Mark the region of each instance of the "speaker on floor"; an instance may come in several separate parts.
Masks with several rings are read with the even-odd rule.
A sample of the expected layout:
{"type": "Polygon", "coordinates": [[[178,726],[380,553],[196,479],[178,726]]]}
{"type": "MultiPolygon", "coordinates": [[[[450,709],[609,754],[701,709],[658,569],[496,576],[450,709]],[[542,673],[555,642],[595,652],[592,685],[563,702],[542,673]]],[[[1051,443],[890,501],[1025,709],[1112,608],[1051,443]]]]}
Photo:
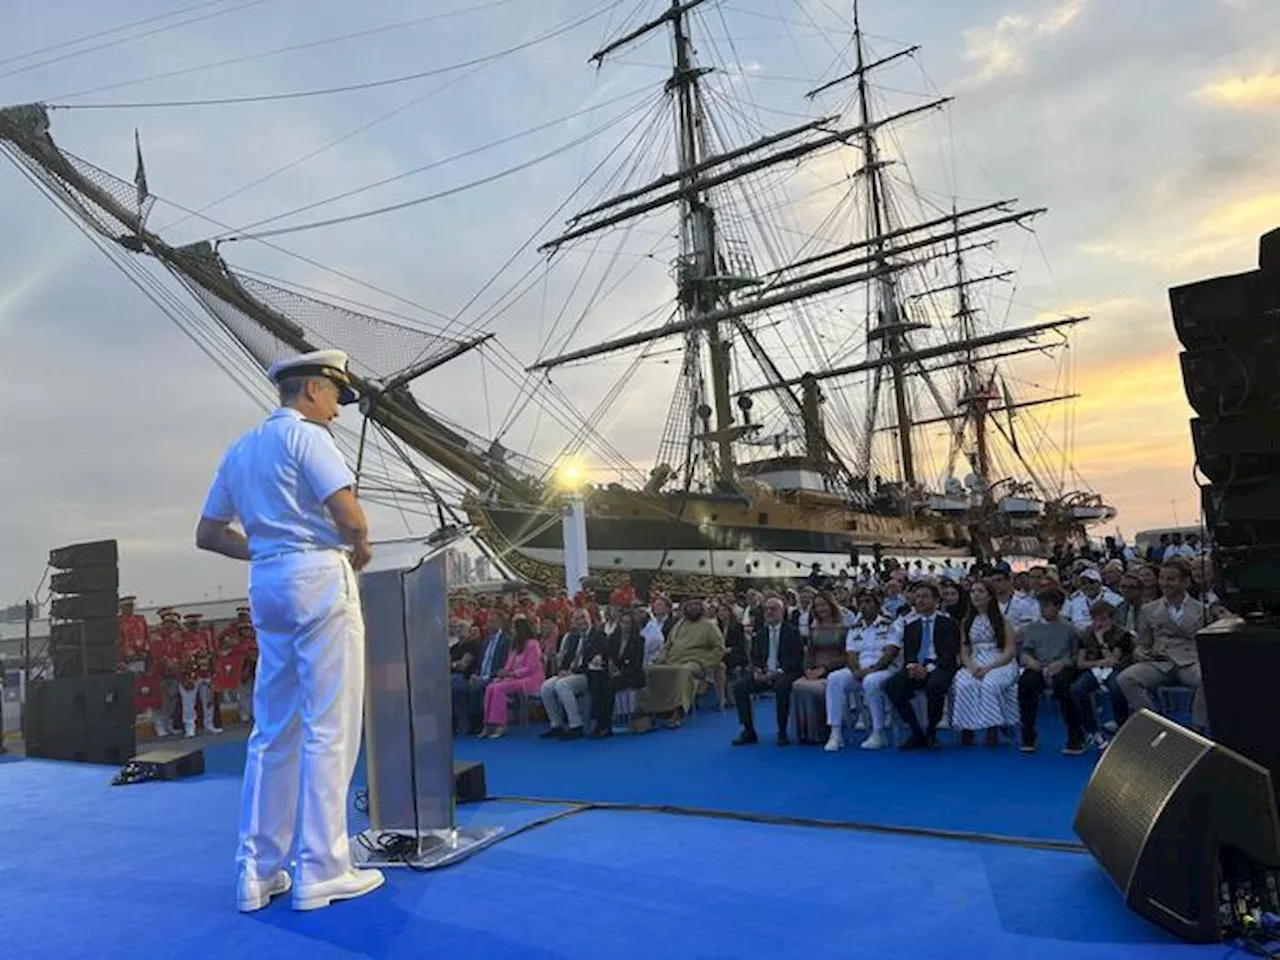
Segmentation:
{"type": "Polygon", "coordinates": [[[1145,709],[1124,724],[1096,767],[1081,798],[1072,827],[1135,912],[1191,942],[1214,942],[1221,939],[1217,889],[1220,856],[1224,848],[1265,866],[1280,867],[1280,836],[1271,777],[1267,768],[1145,709]]]}
{"type": "Polygon", "coordinates": [[[203,774],[205,770],[205,758],[202,749],[178,747],[174,748],[154,748],[129,759],[129,765],[135,768],[137,780],[175,780],[203,774]]]}
{"type": "Polygon", "coordinates": [[[28,707],[24,716],[24,737],[27,755],[33,757],[118,765],[128,760],[136,751],[133,698],[133,674],[110,674],[68,677],[32,682],[28,688],[28,707]]]}
{"type": "Polygon", "coordinates": [[[453,766],[454,771],[455,787],[454,794],[456,803],[476,802],[486,799],[487,791],[484,763],[474,762],[455,762],[453,766]]]}

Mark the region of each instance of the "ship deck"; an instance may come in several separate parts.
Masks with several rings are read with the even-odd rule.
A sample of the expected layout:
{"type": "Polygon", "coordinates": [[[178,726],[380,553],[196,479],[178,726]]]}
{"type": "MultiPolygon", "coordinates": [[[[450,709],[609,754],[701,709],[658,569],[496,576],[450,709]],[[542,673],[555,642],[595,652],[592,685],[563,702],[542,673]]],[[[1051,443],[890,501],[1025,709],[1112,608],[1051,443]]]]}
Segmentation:
{"type": "Polygon", "coordinates": [[[847,751],[833,756],[811,747],[731,749],[734,715],[703,709],[680,731],[598,742],[547,743],[519,730],[503,741],[459,741],[458,757],[485,761],[492,800],[459,807],[463,822],[518,828],[572,808],[565,800],[647,805],[645,810],[595,809],[518,833],[454,867],[428,874],[391,869],[386,890],[315,913],[293,913],[285,902],[244,917],[234,912],[232,863],[243,741],[227,736],[206,742],[207,774],[179,782],[110,788],[113,769],[16,758],[0,763],[1,930],[7,956],[27,958],[108,957],[307,957],[662,958],[825,957],[1142,958],[1221,957],[1227,948],[1186,946],[1128,912],[1094,860],[1082,853],[993,843],[960,832],[1071,842],[1071,815],[1094,758],[1064,758],[1052,749],[1062,731],[1045,730],[1046,749],[1031,757],[1006,748],[945,749],[929,756],[847,751]]]}

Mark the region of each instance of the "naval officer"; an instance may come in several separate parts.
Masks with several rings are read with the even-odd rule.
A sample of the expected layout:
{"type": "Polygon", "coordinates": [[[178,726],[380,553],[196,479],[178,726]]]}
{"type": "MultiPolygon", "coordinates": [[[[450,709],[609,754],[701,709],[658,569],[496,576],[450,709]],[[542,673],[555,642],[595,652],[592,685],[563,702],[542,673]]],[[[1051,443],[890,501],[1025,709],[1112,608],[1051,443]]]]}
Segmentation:
{"type": "Polygon", "coordinates": [[[250,562],[249,595],[259,651],[252,730],[248,744],[240,813],[237,898],[240,911],[255,911],[292,887],[294,909],[311,910],[367,893],[383,884],[381,872],[353,868],[347,832],[346,803],[360,742],[364,685],[364,629],[356,575],[372,558],[367,521],[354,493],[355,479],[328,431],[342,404],[355,402],[344,352],[325,349],[275,363],[268,374],[279,387],[280,407],[230,447],[217,470],[197,531],[197,547],[250,562]],[[295,862],[293,877],[286,871],[292,845],[295,862]]]}

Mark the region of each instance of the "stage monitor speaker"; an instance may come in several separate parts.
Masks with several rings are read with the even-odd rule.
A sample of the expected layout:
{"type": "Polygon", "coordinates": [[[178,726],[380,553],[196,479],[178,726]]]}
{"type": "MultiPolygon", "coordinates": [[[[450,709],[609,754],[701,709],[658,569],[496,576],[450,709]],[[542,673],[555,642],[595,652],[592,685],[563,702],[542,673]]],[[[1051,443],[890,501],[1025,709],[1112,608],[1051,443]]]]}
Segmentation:
{"type": "Polygon", "coordinates": [[[1261,865],[1280,866],[1280,837],[1271,777],[1266,767],[1179,726],[1150,711],[1142,710],[1122,727],[1096,767],[1084,791],[1074,821],[1074,829],[1135,912],[1191,942],[1214,942],[1221,939],[1217,889],[1220,854],[1225,847],[1261,865]]]}
{"type": "Polygon", "coordinates": [[[109,594],[114,597],[117,593],[119,584],[119,574],[118,567],[114,565],[82,567],[54,573],[50,578],[50,591],[57,594],[109,594]]]}
{"type": "Polygon", "coordinates": [[[202,750],[197,748],[161,748],[149,750],[130,759],[129,764],[137,767],[140,780],[175,780],[203,774],[205,770],[205,758],[202,750]]]}
{"type": "Polygon", "coordinates": [[[118,546],[116,540],[108,540],[70,545],[50,550],[49,566],[57,570],[66,570],[79,567],[112,566],[118,564],[118,546]]]}
{"type": "Polygon", "coordinates": [[[118,765],[123,763],[136,752],[133,695],[133,674],[110,674],[61,678],[45,681],[33,681],[28,688],[28,708],[24,717],[24,736],[27,756],[118,765]]]}
{"type": "Polygon", "coordinates": [[[1280,294],[1273,275],[1259,270],[1246,273],[1218,277],[1171,288],[1169,292],[1171,311],[1176,332],[1183,346],[1189,350],[1203,349],[1233,343],[1245,343],[1274,338],[1279,323],[1272,312],[1280,305],[1280,294]]]}
{"type": "Polygon", "coordinates": [[[453,766],[455,786],[454,793],[455,801],[459,803],[479,802],[485,799],[487,795],[487,789],[484,763],[472,761],[470,762],[455,762],[453,766]]]}

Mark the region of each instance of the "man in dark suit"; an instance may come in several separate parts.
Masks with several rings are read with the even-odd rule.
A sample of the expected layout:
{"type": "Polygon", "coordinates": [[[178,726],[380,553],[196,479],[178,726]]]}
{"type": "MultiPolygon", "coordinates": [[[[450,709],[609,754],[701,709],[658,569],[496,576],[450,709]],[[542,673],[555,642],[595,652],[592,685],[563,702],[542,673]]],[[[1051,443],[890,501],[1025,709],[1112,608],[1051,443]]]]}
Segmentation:
{"type": "Polygon", "coordinates": [[[743,670],[732,687],[742,729],[733,746],[756,744],[758,739],[754,726],[751,694],[772,689],[775,698],[778,744],[783,747],[789,743],[787,732],[792,684],[803,673],[804,655],[804,642],[795,626],[785,620],[785,609],[781,599],[773,597],[765,602],[763,627],[748,640],[747,660],[750,668],[743,670]]]}
{"type": "Polygon", "coordinates": [[[902,749],[917,749],[936,746],[936,732],[944,710],[946,697],[958,668],[961,643],[959,624],[953,619],[937,611],[940,596],[938,588],[933,583],[925,582],[914,586],[913,601],[918,618],[905,625],[903,632],[903,668],[884,684],[884,693],[912,732],[912,736],[902,749]],[[921,729],[911,700],[919,690],[925,691],[928,703],[928,731],[921,729]]]}
{"type": "Polygon", "coordinates": [[[505,615],[497,614],[492,621],[493,630],[483,644],[478,670],[469,676],[455,674],[452,678],[453,721],[456,732],[459,724],[464,724],[468,733],[476,736],[483,728],[483,709],[485,688],[504,666],[510,643],[505,615]]]}

